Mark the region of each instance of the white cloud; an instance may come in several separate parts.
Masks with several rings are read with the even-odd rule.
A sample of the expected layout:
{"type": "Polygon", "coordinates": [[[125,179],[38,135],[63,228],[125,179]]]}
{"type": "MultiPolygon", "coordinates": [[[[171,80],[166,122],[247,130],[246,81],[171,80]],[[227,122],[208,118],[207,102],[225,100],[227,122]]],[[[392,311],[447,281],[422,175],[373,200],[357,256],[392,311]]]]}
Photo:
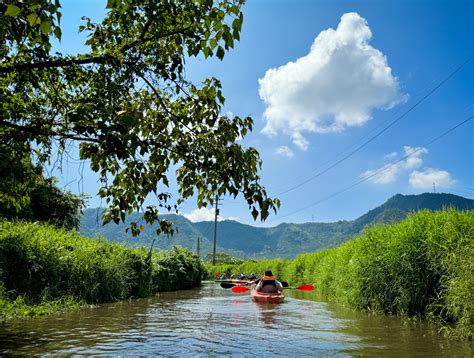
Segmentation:
{"type": "Polygon", "coordinates": [[[434,183],[438,187],[442,187],[447,188],[451,187],[456,182],[451,177],[450,173],[446,171],[432,168],[428,168],[423,171],[413,171],[410,175],[409,182],[411,187],[419,189],[428,189],[432,188],[434,183]]]}
{"type": "MultiPolygon", "coordinates": [[[[428,153],[427,149],[423,147],[416,147],[404,146],[404,150],[406,158],[398,162],[387,164],[377,169],[369,170],[362,174],[362,178],[370,177],[369,181],[376,184],[388,184],[393,182],[402,173],[418,167],[422,165],[423,161],[421,157],[424,154],[428,153]]],[[[395,159],[394,153],[387,155],[395,159]]]]}
{"type": "Polygon", "coordinates": [[[391,160],[395,159],[398,155],[398,153],[397,152],[393,152],[388,154],[387,154],[383,157],[386,159],[391,160]]]}
{"type": "MultiPolygon", "coordinates": [[[[182,215],[192,222],[209,221],[214,221],[215,217],[215,210],[212,208],[210,209],[203,207],[202,208],[193,210],[191,213],[182,215]]],[[[219,215],[218,217],[218,221],[221,221],[221,217],[219,215]]]]}
{"type": "Polygon", "coordinates": [[[293,151],[287,146],[282,146],[278,148],[277,147],[276,152],[277,154],[288,158],[292,158],[294,155],[293,151]]]}
{"type": "Polygon", "coordinates": [[[307,55],[280,67],[267,70],[263,78],[259,79],[260,88],[259,93],[266,106],[264,117],[266,124],[262,132],[268,135],[275,135],[281,131],[290,136],[295,144],[302,150],[306,150],[310,144],[303,135],[304,132],[322,133],[341,131],[348,127],[362,125],[370,119],[372,110],[376,108],[388,109],[405,100],[407,96],[400,93],[398,79],[394,76],[383,53],[369,45],[372,34],[365,19],[355,13],[347,13],[342,16],[337,29],[328,29],[320,33],[314,41],[307,55]]]}

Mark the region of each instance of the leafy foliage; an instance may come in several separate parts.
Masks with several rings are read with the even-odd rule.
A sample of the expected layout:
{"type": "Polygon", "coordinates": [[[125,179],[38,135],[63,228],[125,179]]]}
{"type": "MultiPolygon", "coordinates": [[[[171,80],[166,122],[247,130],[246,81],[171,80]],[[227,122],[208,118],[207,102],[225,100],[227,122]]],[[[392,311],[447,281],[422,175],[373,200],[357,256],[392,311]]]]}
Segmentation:
{"type": "MultiPolygon", "coordinates": [[[[243,20],[241,0],[181,0],[177,1],[139,0],[107,0],[108,13],[100,24],[86,18],[79,30],[88,34],[87,53],[72,55],[51,52],[51,38],[61,39],[61,14],[59,1],[39,0],[28,1],[8,0],[0,5],[1,65],[0,94],[3,104],[0,110],[0,142],[20,143],[28,154],[36,151],[35,160],[42,163],[50,158],[53,143],[57,143],[61,151],[66,150],[68,141],[79,142],[81,159],[90,161],[90,168],[99,174],[102,185],[98,193],[109,204],[103,221],[117,223],[134,210],[143,211],[145,222],[159,221],[157,232],[173,233],[170,223],[157,218],[159,210],[172,211],[186,199],[196,194],[198,207],[212,204],[216,195],[243,195],[255,219],[265,220],[271,210],[277,210],[280,201],[267,197],[258,174],[262,162],[255,148],[244,148],[235,141],[252,129],[252,118],[219,116],[224,100],[219,80],[207,78],[199,88],[185,79],[185,58],[194,56],[217,56],[220,60],[239,38],[243,20]],[[170,170],[175,169],[179,188],[179,198],[172,198],[168,191],[170,170]],[[155,195],[158,204],[143,208],[145,197],[155,195]]],[[[141,233],[135,222],[129,226],[134,235],[141,233]]]]}
{"type": "MultiPolygon", "coordinates": [[[[453,207],[459,210],[474,210],[474,201],[454,195],[438,193],[427,193],[418,195],[397,195],[391,198],[387,202],[352,221],[340,221],[332,223],[307,223],[301,224],[285,223],[272,228],[259,228],[229,220],[218,222],[217,239],[217,251],[236,257],[259,259],[280,257],[285,258],[293,258],[303,253],[335,247],[360,234],[365,226],[392,224],[402,221],[410,212],[425,208],[432,210],[440,210],[444,208],[453,207]]],[[[171,215],[166,218],[172,221],[177,230],[172,238],[160,240],[155,244],[162,249],[168,249],[175,245],[179,245],[195,251],[197,238],[200,237],[201,254],[212,252],[213,234],[213,222],[199,222],[193,223],[182,216],[171,215]]],[[[123,227],[112,225],[101,226],[99,222],[100,211],[96,209],[86,209],[81,224],[81,233],[86,236],[93,237],[99,234],[110,240],[114,240],[132,245],[141,245],[150,246],[154,238],[155,226],[144,225],[144,229],[139,240],[133,239],[130,234],[124,232],[123,227]]],[[[139,215],[135,213],[129,216],[129,221],[139,221],[139,215]]]]}
{"type": "Polygon", "coordinates": [[[20,211],[30,203],[29,189],[31,188],[41,175],[41,168],[32,164],[28,154],[23,151],[21,147],[17,145],[11,145],[7,142],[0,142],[0,216],[6,217],[14,215],[20,211]]]}
{"type": "MultiPolygon", "coordinates": [[[[20,307],[24,304],[33,305],[60,300],[84,301],[90,303],[115,301],[133,297],[145,297],[161,291],[184,289],[198,286],[205,275],[205,269],[201,261],[186,249],[174,248],[168,252],[156,253],[143,249],[129,249],[117,244],[111,244],[101,239],[93,240],[82,237],[76,233],[38,224],[0,221],[0,309],[15,310],[17,303],[20,307]]],[[[36,314],[34,308],[30,314],[36,314]]]]}
{"type": "Polygon", "coordinates": [[[266,269],[271,269],[281,279],[295,284],[313,283],[320,294],[324,295],[330,300],[361,309],[399,315],[425,317],[439,323],[442,331],[450,335],[472,339],[474,334],[474,298],[473,294],[474,278],[474,211],[460,212],[452,209],[438,212],[421,211],[411,215],[401,223],[382,227],[370,227],[360,236],[336,248],[302,255],[293,260],[266,260],[258,262],[245,262],[239,265],[207,265],[208,272],[261,272],[266,269]]]}
{"type": "MultiPolygon", "coordinates": [[[[215,262],[218,264],[229,264],[233,265],[240,264],[244,262],[244,260],[238,258],[222,252],[216,252],[215,262]]],[[[212,261],[213,257],[213,253],[209,253],[207,254],[206,254],[203,260],[208,263],[212,261]]]]}
{"type": "Polygon", "coordinates": [[[12,149],[2,143],[0,147],[0,218],[15,219],[46,222],[61,227],[69,229],[79,229],[82,214],[81,210],[85,203],[85,198],[68,192],[61,191],[55,184],[55,178],[44,178],[41,166],[32,164],[28,153],[22,153],[20,158],[12,149]]]}

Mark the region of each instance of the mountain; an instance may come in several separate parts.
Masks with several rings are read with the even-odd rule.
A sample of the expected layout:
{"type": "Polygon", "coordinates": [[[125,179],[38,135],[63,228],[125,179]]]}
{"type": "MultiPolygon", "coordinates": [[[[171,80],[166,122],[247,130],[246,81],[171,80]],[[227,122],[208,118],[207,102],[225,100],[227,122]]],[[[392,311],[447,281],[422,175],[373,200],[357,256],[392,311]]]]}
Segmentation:
{"type": "MultiPolygon", "coordinates": [[[[380,225],[399,222],[405,218],[409,213],[423,209],[434,210],[440,210],[444,208],[453,207],[459,210],[474,210],[474,200],[450,194],[440,193],[426,193],[418,195],[404,195],[398,194],[392,197],[382,205],[375,208],[353,221],[340,221],[332,223],[306,223],[300,224],[286,223],[270,228],[259,228],[229,220],[218,222],[217,231],[217,251],[227,253],[237,257],[252,258],[270,258],[279,257],[292,258],[300,254],[337,246],[359,234],[368,225],[380,225]]],[[[144,225],[145,229],[138,237],[134,237],[124,230],[131,221],[140,222],[140,216],[137,212],[128,217],[125,224],[116,225],[112,223],[102,227],[100,217],[102,209],[86,209],[81,222],[81,233],[86,236],[93,237],[100,235],[111,241],[123,242],[128,245],[149,247],[155,237],[154,247],[161,249],[168,249],[175,245],[180,245],[195,251],[198,237],[200,238],[200,251],[202,255],[212,252],[214,222],[202,222],[192,223],[183,216],[175,215],[163,215],[169,220],[175,223],[176,233],[170,238],[163,235],[156,237],[155,230],[157,225],[144,225]]]]}

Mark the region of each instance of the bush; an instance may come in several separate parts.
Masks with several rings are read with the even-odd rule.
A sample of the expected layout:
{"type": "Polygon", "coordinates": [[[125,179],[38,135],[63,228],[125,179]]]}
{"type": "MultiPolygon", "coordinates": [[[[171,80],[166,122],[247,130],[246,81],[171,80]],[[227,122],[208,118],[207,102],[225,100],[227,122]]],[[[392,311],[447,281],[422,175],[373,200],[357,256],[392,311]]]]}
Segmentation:
{"type": "Polygon", "coordinates": [[[0,226],[0,284],[3,288],[1,296],[3,300],[13,302],[18,299],[26,304],[35,305],[43,302],[46,296],[51,301],[71,297],[90,303],[109,302],[135,297],[144,297],[160,291],[182,289],[198,286],[205,273],[203,263],[188,250],[181,248],[173,248],[170,252],[160,253],[152,253],[142,248],[130,249],[116,243],[110,243],[102,239],[91,240],[83,237],[76,233],[40,224],[1,221],[0,226]]]}
{"type": "Polygon", "coordinates": [[[366,229],[362,235],[336,248],[302,255],[291,261],[283,260],[269,260],[232,266],[228,265],[206,266],[210,272],[222,272],[229,270],[234,273],[239,272],[262,272],[269,267],[282,280],[290,281],[293,286],[304,283],[313,283],[318,291],[329,299],[353,307],[390,314],[428,318],[441,324],[442,329],[445,333],[472,339],[474,330],[474,211],[461,212],[452,209],[438,212],[422,211],[412,215],[399,224],[366,229]]]}

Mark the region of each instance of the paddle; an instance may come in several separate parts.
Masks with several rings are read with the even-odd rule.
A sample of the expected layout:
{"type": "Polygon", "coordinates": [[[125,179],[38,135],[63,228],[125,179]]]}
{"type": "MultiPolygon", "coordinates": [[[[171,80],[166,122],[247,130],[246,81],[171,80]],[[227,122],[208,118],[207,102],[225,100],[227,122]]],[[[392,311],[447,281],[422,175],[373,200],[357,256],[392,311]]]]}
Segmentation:
{"type": "Polygon", "coordinates": [[[226,289],[231,288],[237,286],[241,286],[245,284],[239,284],[227,282],[223,282],[219,285],[223,288],[226,289]]]}
{"type": "MultiPolygon", "coordinates": [[[[222,288],[227,289],[237,286],[241,286],[245,285],[247,284],[226,282],[221,282],[220,285],[222,288]]],[[[281,282],[282,286],[285,288],[289,288],[289,286],[288,282],[281,282]]],[[[250,285],[250,283],[249,283],[246,285],[250,285]]]]}
{"type": "Polygon", "coordinates": [[[305,284],[295,287],[285,287],[288,289],[295,289],[305,291],[310,291],[314,290],[314,286],[310,284],[305,284]]]}
{"type": "Polygon", "coordinates": [[[235,286],[233,287],[232,287],[231,291],[234,293],[242,293],[247,291],[251,289],[251,288],[244,286],[235,286]]]}
{"type": "MultiPolygon", "coordinates": [[[[295,289],[305,291],[309,291],[314,290],[314,286],[310,284],[304,284],[306,285],[302,285],[295,287],[285,287],[288,289],[295,289]]],[[[251,289],[251,288],[244,286],[239,286],[235,285],[237,286],[232,287],[231,291],[235,293],[242,293],[247,291],[251,289]]]]}

